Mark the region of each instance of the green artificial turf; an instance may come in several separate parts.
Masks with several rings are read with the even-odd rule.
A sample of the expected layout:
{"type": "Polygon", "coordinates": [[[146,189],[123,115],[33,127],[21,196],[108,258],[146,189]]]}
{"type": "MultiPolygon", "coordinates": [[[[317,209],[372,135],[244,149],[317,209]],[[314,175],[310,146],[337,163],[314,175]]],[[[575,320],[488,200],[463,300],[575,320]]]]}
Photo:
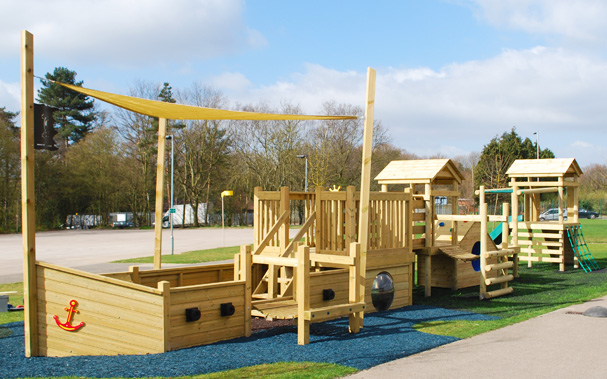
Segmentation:
{"type": "MultiPolygon", "coordinates": [[[[429,333],[465,338],[526,320],[564,307],[607,295],[607,269],[589,273],[567,266],[565,272],[558,272],[558,264],[544,263],[534,263],[532,268],[528,268],[526,262],[522,262],[519,267],[520,277],[511,282],[514,292],[510,295],[483,301],[478,300],[478,286],[454,291],[449,289],[433,288],[431,297],[425,299],[423,287],[414,289],[413,303],[453,309],[464,310],[499,317],[499,320],[478,322],[463,322],[459,321],[419,324],[415,326],[418,330],[429,333]]],[[[607,220],[581,220],[582,229],[591,252],[601,268],[607,268],[607,226],[607,220]]]]}

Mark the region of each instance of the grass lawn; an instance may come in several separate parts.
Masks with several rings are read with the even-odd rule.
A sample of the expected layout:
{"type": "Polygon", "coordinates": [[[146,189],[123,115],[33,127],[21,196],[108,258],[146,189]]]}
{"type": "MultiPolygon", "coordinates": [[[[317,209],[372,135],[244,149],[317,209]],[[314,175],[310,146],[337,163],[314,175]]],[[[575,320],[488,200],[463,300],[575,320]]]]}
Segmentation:
{"type": "MultiPolygon", "coordinates": [[[[226,247],[204,250],[199,250],[187,252],[180,254],[170,255],[162,254],[162,263],[175,264],[188,264],[219,261],[233,259],[235,254],[240,253],[240,246],[235,246],[231,247],[226,247]]],[[[115,261],[111,263],[153,263],[153,256],[148,257],[135,258],[115,261]]]]}
{"type": "MultiPolygon", "coordinates": [[[[469,311],[500,317],[491,321],[467,321],[433,322],[415,325],[417,329],[424,332],[465,338],[526,320],[557,309],[607,295],[607,270],[587,274],[581,269],[573,270],[570,266],[564,273],[558,272],[558,264],[536,263],[528,269],[525,262],[520,265],[520,277],[513,282],[514,294],[485,301],[478,301],[478,287],[454,291],[445,289],[433,288],[431,298],[424,298],[424,288],[415,288],[413,294],[413,303],[469,311]]],[[[257,377],[280,378],[332,378],[339,377],[355,372],[353,368],[329,364],[288,362],[269,365],[257,366],[207,375],[195,376],[195,378],[234,378],[257,377]]],[[[601,268],[607,267],[607,220],[581,220],[582,228],[590,250],[601,268]]],[[[170,256],[163,256],[163,263],[193,263],[229,259],[240,250],[238,246],[232,247],[192,252],[170,256]]],[[[12,305],[22,304],[22,283],[9,284],[0,285],[0,291],[18,291],[19,293],[9,298],[12,305]]],[[[0,324],[23,320],[22,312],[0,313],[0,324]]],[[[120,261],[136,263],[152,262],[152,257],[120,261]]]]}

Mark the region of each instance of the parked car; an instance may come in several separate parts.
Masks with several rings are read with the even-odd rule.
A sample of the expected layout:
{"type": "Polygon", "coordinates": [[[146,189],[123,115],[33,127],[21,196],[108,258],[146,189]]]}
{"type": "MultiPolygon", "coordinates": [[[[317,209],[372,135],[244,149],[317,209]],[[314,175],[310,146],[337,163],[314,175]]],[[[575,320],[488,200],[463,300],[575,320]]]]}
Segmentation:
{"type": "Polygon", "coordinates": [[[125,228],[129,228],[134,227],[134,226],[133,222],[127,221],[117,221],[112,224],[113,229],[114,228],[121,228],[119,229],[125,228]]]}
{"type": "MultiPolygon", "coordinates": [[[[546,211],[539,216],[540,221],[554,220],[558,220],[559,218],[559,213],[558,215],[559,209],[557,208],[553,208],[546,211]]],[[[567,220],[567,211],[565,208],[563,216],[564,220],[567,220]]]]}
{"type": "Polygon", "coordinates": [[[598,217],[599,215],[597,212],[591,211],[581,208],[580,208],[578,212],[578,217],[581,218],[585,218],[594,219],[598,217]]]}

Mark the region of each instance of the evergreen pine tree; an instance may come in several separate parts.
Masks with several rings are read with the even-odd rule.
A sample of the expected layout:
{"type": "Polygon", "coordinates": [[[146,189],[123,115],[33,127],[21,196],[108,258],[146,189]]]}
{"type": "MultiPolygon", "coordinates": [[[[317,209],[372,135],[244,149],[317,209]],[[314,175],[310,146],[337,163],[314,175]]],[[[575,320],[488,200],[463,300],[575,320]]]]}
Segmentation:
{"type": "Polygon", "coordinates": [[[52,74],[48,72],[45,77],[50,80],[41,80],[43,86],[38,92],[38,101],[44,104],[59,109],[54,114],[58,135],[62,139],[65,146],[77,142],[83,138],[92,128],[96,115],[94,111],[94,100],[83,94],[73,91],[53,82],[54,81],[70,84],[78,86],[82,86],[82,81],[76,82],[76,72],[63,67],[57,67],[52,74]]]}

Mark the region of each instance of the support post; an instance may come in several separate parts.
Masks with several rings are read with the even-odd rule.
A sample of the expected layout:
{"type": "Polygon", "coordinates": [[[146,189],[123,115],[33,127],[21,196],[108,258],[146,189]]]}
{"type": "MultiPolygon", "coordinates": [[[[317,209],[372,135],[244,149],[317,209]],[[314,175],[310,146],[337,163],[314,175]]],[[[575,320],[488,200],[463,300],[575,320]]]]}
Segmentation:
{"type": "Polygon", "coordinates": [[[139,267],[137,266],[129,266],[129,271],[131,276],[131,280],[133,283],[140,284],[140,280],[139,267]]]}
{"type": "Polygon", "coordinates": [[[297,253],[297,260],[296,293],[296,298],[298,310],[298,345],[305,345],[310,343],[310,321],[305,319],[304,312],[310,309],[310,251],[308,246],[300,246],[297,253]]]}
{"type": "Polygon", "coordinates": [[[170,351],[170,287],[170,282],[166,281],[158,282],[157,287],[162,292],[163,304],[162,302],[163,319],[162,334],[163,342],[163,346],[164,352],[170,351]]]}
{"type": "Polygon", "coordinates": [[[356,205],[356,201],[355,196],[356,190],[354,186],[349,186],[346,188],[345,221],[345,246],[349,247],[351,243],[356,241],[356,205]]]}
{"type": "MultiPolygon", "coordinates": [[[[349,271],[349,302],[352,303],[360,302],[364,301],[364,295],[360,297],[360,283],[365,281],[365,273],[360,273],[360,244],[354,242],[349,245],[350,255],[354,260],[354,265],[350,266],[349,271]]],[[[364,313],[362,312],[358,312],[349,315],[349,329],[350,333],[358,333],[362,325],[364,313]]]]}
{"type": "MultiPolygon", "coordinates": [[[[502,240],[501,249],[503,250],[508,249],[509,228],[507,226],[507,222],[509,215],[509,211],[510,211],[508,203],[503,203],[503,215],[505,218],[506,222],[502,223],[502,240]]],[[[515,271],[516,273],[519,269],[514,267],[519,263],[516,260],[517,255],[513,255],[513,276],[516,277],[515,271]]],[[[507,282],[503,282],[501,286],[502,288],[506,288],[508,286],[507,282]]],[[[504,269],[503,275],[508,275],[508,269],[504,269]]],[[[506,261],[508,260],[508,256],[504,256],[502,260],[506,261]]]]}
{"type": "MultiPolygon", "coordinates": [[[[433,246],[432,241],[433,237],[432,228],[433,224],[432,209],[433,209],[431,201],[431,184],[426,182],[424,190],[425,221],[425,247],[428,248],[433,246]]],[[[432,284],[431,283],[431,269],[432,258],[429,254],[424,256],[424,262],[425,266],[424,275],[425,284],[424,288],[425,292],[425,297],[430,297],[432,284]]]]}
{"type": "Polygon", "coordinates": [[[34,77],[34,54],[33,35],[24,30],[21,36],[21,141],[21,167],[22,217],[23,258],[24,316],[25,357],[39,356],[38,341],[36,259],[35,230],[34,160],[34,87],[33,83],[34,77]]]}
{"type": "MultiPolygon", "coordinates": [[[[564,179],[561,175],[558,182],[558,199],[559,217],[558,221],[561,226],[561,228],[564,223],[564,209],[563,211],[564,203],[564,179]]],[[[560,256],[561,261],[559,264],[559,271],[564,272],[565,270],[565,263],[564,244],[562,244],[561,250],[562,254],[560,256]]],[[[560,238],[563,240],[563,237],[560,238]]]]}
{"type": "Polygon", "coordinates": [[[263,215],[260,213],[262,212],[260,204],[259,195],[262,191],[262,187],[254,187],[254,219],[253,223],[254,231],[254,241],[253,250],[256,250],[259,246],[263,239],[262,232],[263,234],[263,229],[262,225],[263,215]]]}
{"type": "Polygon", "coordinates": [[[486,281],[487,277],[486,273],[487,241],[487,205],[484,201],[484,185],[480,189],[482,200],[479,205],[480,209],[481,222],[480,231],[480,277],[480,299],[482,300],[487,298],[487,294],[486,281]]]}
{"type": "MultiPolygon", "coordinates": [[[[512,187],[511,201],[512,225],[512,246],[519,247],[518,234],[518,219],[519,215],[518,212],[519,208],[518,193],[517,193],[519,188],[517,183],[516,178],[511,178],[510,186],[512,187]]],[[[528,268],[532,267],[532,263],[531,258],[532,254],[530,251],[528,254],[528,268]]]]}
{"type": "MultiPolygon", "coordinates": [[[[367,78],[367,86],[363,141],[361,179],[361,197],[359,209],[359,226],[358,241],[361,246],[361,251],[360,268],[361,272],[366,273],[366,260],[369,243],[369,216],[370,196],[371,174],[372,145],[373,137],[374,112],[376,73],[374,69],[368,67],[367,78]]],[[[364,297],[365,289],[365,284],[363,280],[360,286],[360,294],[364,297]]],[[[362,321],[360,326],[362,327],[362,321]]]]}
{"type": "Polygon", "coordinates": [[[155,238],[154,261],[154,269],[161,269],[162,242],[162,227],[164,183],[165,161],[165,152],[166,128],[167,120],[161,117],[159,120],[158,140],[157,163],[156,191],[155,206],[155,238]]]}
{"type": "Polygon", "coordinates": [[[315,233],[315,244],[317,253],[326,248],[326,236],[323,232],[322,223],[326,216],[326,212],[322,207],[322,193],[325,188],[318,186],[315,189],[315,205],[314,207],[316,212],[315,233]]]}
{"type": "Polygon", "coordinates": [[[240,280],[245,281],[244,308],[245,313],[244,316],[244,333],[245,337],[249,337],[251,334],[251,323],[252,279],[252,262],[251,245],[242,245],[240,249],[240,267],[241,275],[240,280]]]}
{"type": "MultiPolygon", "coordinates": [[[[451,236],[452,241],[452,245],[455,246],[459,243],[458,238],[458,222],[456,221],[452,221],[451,236]]],[[[454,196],[451,198],[452,204],[452,214],[457,215],[459,214],[459,209],[458,202],[459,196],[454,196]]],[[[454,180],[453,186],[453,190],[459,192],[459,187],[458,183],[454,180]]]]}

